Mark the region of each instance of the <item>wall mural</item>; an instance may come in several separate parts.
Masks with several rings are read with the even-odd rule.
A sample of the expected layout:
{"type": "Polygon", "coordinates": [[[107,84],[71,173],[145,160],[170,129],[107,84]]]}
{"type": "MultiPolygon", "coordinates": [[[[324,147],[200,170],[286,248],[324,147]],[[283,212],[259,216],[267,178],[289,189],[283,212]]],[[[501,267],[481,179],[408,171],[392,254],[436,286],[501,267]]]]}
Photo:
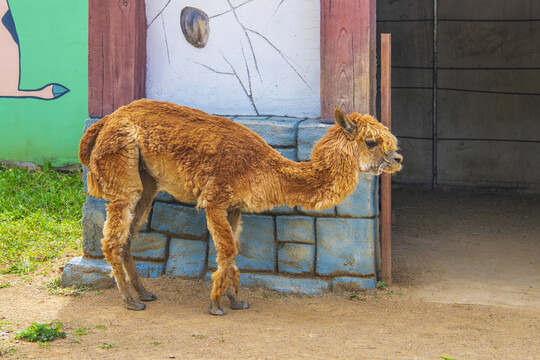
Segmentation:
{"type": "Polygon", "coordinates": [[[147,76],[146,93],[149,98],[165,100],[219,114],[260,115],[264,114],[315,117],[320,116],[320,40],[320,5],[318,1],[308,0],[217,0],[204,2],[189,0],[146,0],[148,28],[147,49],[147,76]]]}
{"type": "Polygon", "coordinates": [[[70,91],[63,85],[56,83],[51,83],[35,89],[20,89],[20,79],[22,71],[20,57],[20,44],[14,20],[7,0],[0,0],[0,16],[1,20],[0,29],[0,97],[21,98],[33,98],[47,100],[57,99],[70,91]]]}

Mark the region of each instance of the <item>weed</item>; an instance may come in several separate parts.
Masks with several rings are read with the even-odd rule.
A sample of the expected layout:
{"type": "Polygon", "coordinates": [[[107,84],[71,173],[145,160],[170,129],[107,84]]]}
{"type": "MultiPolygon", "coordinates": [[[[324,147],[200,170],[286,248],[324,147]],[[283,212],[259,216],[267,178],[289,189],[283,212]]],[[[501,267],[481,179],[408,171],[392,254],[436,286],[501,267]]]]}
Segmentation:
{"type": "Polygon", "coordinates": [[[16,347],[15,347],[8,342],[0,341],[0,358],[6,357],[9,356],[14,355],[17,351],[16,347]]]}
{"type": "Polygon", "coordinates": [[[73,343],[81,344],[80,343],[82,342],[80,338],[74,337],[73,338],[71,341],[73,343]]]}
{"type": "Polygon", "coordinates": [[[155,345],[159,345],[163,343],[159,341],[158,341],[152,341],[151,344],[155,345]]]}
{"type": "Polygon", "coordinates": [[[382,289],[386,288],[387,284],[386,282],[382,281],[378,281],[376,285],[377,288],[382,289]]]}
{"type": "Polygon", "coordinates": [[[360,297],[357,293],[350,293],[349,296],[351,300],[362,301],[366,301],[366,298],[364,298],[360,297]]]}
{"type": "Polygon", "coordinates": [[[83,286],[79,286],[64,288],[60,286],[60,276],[46,283],[46,288],[51,295],[55,295],[70,296],[79,297],[90,288],[83,286]]]}
{"type": "Polygon", "coordinates": [[[107,327],[106,325],[100,324],[98,325],[96,325],[95,328],[98,329],[106,329],[107,327]]]}
{"type": "Polygon", "coordinates": [[[62,324],[58,322],[47,324],[41,323],[37,323],[33,322],[31,326],[16,333],[15,338],[18,339],[26,339],[31,342],[47,342],[52,341],[56,338],[65,338],[67,333],[60,331],[62,324]]]}
{"type": "Polygon", "coordinates": [[[192,337],[199,340],[203,340],[207,338],[207,336],[199,334],[192,334],[192,337]]]}
{"type": "Polygon", "coordinates": [[[87,330],[89,329],[85,326],[83,326],[79,328],[74,331],[75,334],[80,335],[87,335],[87,330]]]}
{"type": "Polygon", "coordinates": [[[402,296],[404,294],[400,291],[399,291],[395,293],[399,296],[402,296]]]}
{"type": "Polygon", "coordinates": [[[218,341],[221,342],[225,342],[225,340],[223,336],[222,335],[219,339],[218,337],[218,341]]]}
{"type": "Polygon", "coordinates": [[[390,296],[391,295],[393,295],[394,291],[393,290],[389,290],[389,292],[388,290],[386,294],[390,296]]]}
{"type": "Polygon", "coordinates": [[[114,348],[119,346],[111,343],[102,343],[100,346],[101,349],[109,349],[114,348]]]}
{"type": "Polygon", "coordinates": [[[103,294],[103,291],[99,290],[95,290],[94,293],[94,295],[99,295],[103,294]]]}
{"type": "Polygon", "coordinates": [[[0,239],[0,274],[27,274],[44,265],[50,265],[52,261],[67,253],[74,252],[80,252],[81,225],[80,221],[82,206],[86,197],[83,188],[82,171],[73,172],[69,174],[62,174],[44,167],[44,171],[31,171],[0,166],[0,239]]]}
{"type": "Polygon", "coordinates": [[[447,357],[441,355],[441,358],[447,360],[454,360],[454,359],[447,357]]]}
{"type": "Polygon", "coordinates": [[[0,288],[6,288],[10,286],[10,282],[8,282],[0,284],[0,288]]]}
{"type": "Polygon", "coordinates": [[[39,347],[44,348],[46,348],[50,346],[50,342],[44,341],[46,342],[40,342],[38,343],[39,347]]]}

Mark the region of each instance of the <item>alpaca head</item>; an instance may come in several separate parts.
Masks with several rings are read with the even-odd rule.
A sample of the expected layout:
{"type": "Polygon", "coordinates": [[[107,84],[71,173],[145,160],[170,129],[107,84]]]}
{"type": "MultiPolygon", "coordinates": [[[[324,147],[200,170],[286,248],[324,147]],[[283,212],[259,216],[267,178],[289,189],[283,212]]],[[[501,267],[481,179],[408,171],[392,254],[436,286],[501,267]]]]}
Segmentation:
{"type": "Polygon", "coordinates": [[[359,153],[359,167],[361,171],[365,171],[377,176],[383,172],[388,173],[393,173],[401,170],[401,164],[403,157],[397,153],[398,149],[396,136],[392,135],[388,128],[380,123],[373,117],[369,115],[362,115],[355,112],[347,116],[341,110],[336,108],[334,112],[335,123],[340,126],[349,141],[355,142],[358,147],[359,153]]]}

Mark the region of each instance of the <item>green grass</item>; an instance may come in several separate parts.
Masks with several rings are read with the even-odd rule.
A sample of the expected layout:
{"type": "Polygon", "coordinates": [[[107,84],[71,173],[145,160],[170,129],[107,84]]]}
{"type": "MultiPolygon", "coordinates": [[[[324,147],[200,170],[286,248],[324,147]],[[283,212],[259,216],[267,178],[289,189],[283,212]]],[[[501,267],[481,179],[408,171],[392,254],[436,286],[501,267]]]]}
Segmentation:
{"type": "Polygon", "coordinates": [[[54,340],[56,338],[65,338],[67,333],[60,331],[62,324],[57,322],[48,324],[38,323],[33,322],[31,326],[27,328],[16,333],[15,339],[25,339],[31,342],[47,343],[54,340]]]}
{"type": "Polygon", "coordinates": [[[67,174],[57,172],[52,170],[38,171],[31,171],[15,168],[11,169],[3,166],[0,169],[0,274],[26,274],[50,263],[65,253],[79,253],[81,248],[81,212],[85,197],[82,179],[82,172],[78,171],[67,174]]]}

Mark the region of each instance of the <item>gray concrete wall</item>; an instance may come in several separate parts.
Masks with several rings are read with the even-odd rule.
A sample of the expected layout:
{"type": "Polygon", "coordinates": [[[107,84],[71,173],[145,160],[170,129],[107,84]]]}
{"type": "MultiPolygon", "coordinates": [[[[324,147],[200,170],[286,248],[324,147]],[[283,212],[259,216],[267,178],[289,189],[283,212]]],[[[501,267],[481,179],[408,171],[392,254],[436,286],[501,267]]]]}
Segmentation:
{"type": "Polygon", "coordinates": [[[433,155],[436,154],[436,181],[439,186],[491,187],[540,191],[540,163],[538,155],[540,149],[540,2],[533,0],[496,0],[486,1],[438,0],[437,17],[437,55],[434,59],[434,0],[383,0],[377,2],[377,17],[378,33],[392,33],[392,118],[393,130],[400,140],[405,160],[405,169],[395,177],[397,182],[431,185],[433,173],[433,155]],[[436,94],[436,132],[435,153],[433,149],[433,101],[436,94]],[[437,81],[437,87],[434,91],[434,75],[437,81]]]}

